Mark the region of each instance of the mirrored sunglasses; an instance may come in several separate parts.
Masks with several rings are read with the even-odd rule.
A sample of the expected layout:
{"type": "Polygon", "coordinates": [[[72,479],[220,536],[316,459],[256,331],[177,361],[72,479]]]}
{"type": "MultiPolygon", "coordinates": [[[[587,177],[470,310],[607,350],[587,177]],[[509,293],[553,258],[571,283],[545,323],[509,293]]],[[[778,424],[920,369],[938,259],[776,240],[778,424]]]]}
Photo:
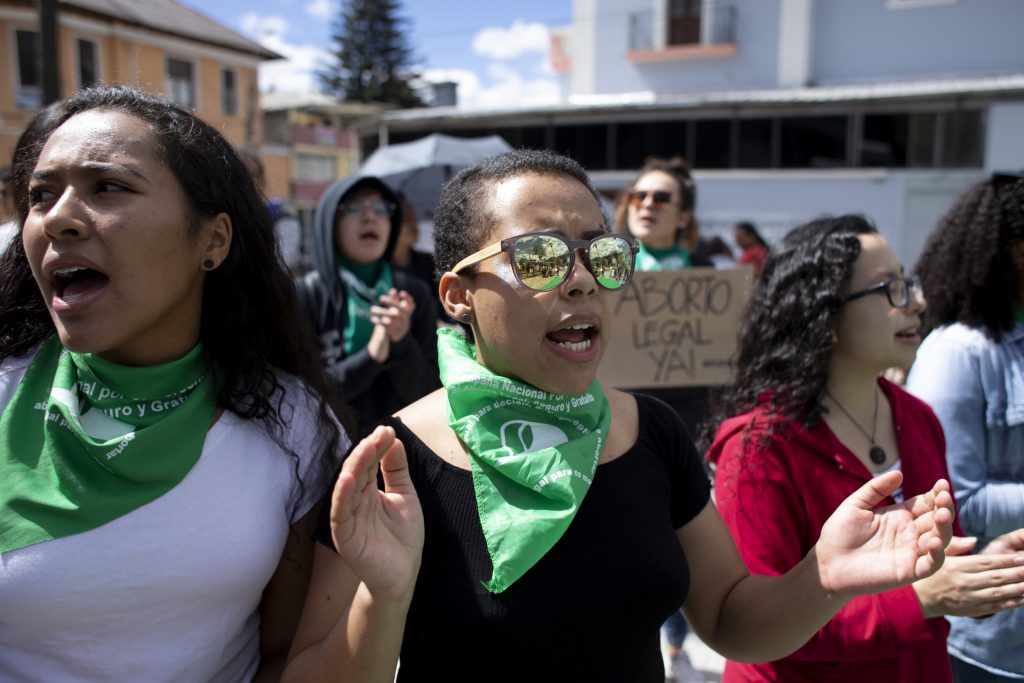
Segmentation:
{"type": "Polygon", "coordinates": [[[547,291],[557,288],[566,280],[574,267],[577,249],[582,252],[584,265],[594,277],[600,287],[614,291],[625,286],[632,277],[638,245],[630,239],[622,235],[602,235],[590,240],[571,240],[555,233],[538,232],[519,235],[488,246],[460,261],[452,271],[456,273],[501,252],[509,252],[514,274],[519,282],[530,289],[537,291],[547,291]]]}
{"type": "Polygon", "coordinates": [[[650,192],[640,190],[630,191],[628,196],[629,202],[632,206],[637,208],[641,207],[649,194],[651,196],[653,204],[657,206],[665,205],[671,202],[672,198],[671,192],[665,191],[654,191],[650,192]]]}
{"type": "Polygon", "coordinates": [[[343,202],[339,204],[338,211],[348,216],[361,216],[365,209],[369,208],[372,213],[380,217],[387,217],[393,214],[396,207],[393,203],[383,200],[370,200],[372,201],[350,202],[343,202]]]}

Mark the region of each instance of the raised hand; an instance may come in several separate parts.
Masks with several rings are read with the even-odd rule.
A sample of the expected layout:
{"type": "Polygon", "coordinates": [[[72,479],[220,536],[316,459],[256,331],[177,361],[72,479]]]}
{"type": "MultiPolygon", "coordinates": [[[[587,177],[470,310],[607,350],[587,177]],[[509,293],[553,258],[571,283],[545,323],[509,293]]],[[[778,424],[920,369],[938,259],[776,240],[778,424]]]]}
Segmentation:
{"type": "Polygon", "coordinates": [[[415,301],[409,293],[403,290],[391,289],[389,293],[379,297],[379,304],[370,308],[370,320],[376,325],[383,327],[386,331],[388,339],[392,342],[398,342],[408,334],[411,327],[412,315],[416,307],[415,301]]]}
{"type": "Polygon", "coordinates": [[[357,445],[346,458],[332,494],[330,521],[332,537],[338,553],[372,593],[400,597],[413,589],[419,567],[424,536],[422,513],[409,473],[404,447],[392,428],[381,426],[357,445]],[[378,467],[383,474],[384,491],[378,490],[377,479],[378,467]]]}
{"type": "MultiPolygon", "coordinates": [[[[978,539],[955,537],[945,551],[946,558],[942,568],[932,575],[913,584],[926,618],[947,615],[980,617],[1024,605],[1024,554],[1011,551],[968,555],[978,539]]],[[[997,544],[995,540],[989,547],[997,544]]],[[[1006,540],[1012,542],[1012,537],[1006,540]]]]}
{"type": "Polygon", "coordinates": [[[929,492],[912,498],[901,504],[875,509],[876,505],[897,488],[902,480],[902,472],[891,472],[875,478],[864,485],[842,503],[824,525],[815,548],[821,585],[829,594],[849,598],[863,594],[881,592],[931,575],[943,564],[943,550],[952,537],[953,504],[948,482],[940,479],[929,492]]]}

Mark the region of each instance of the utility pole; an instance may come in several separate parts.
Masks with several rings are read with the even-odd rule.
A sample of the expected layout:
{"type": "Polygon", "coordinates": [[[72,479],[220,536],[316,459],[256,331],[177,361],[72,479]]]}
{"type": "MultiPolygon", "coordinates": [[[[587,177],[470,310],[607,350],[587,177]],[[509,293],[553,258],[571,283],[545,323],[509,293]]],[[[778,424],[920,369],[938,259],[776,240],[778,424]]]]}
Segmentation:
{"type": "Polygon", "coordinates": [[[59,57],[57,27],[57,0],[39,0],[39,15],[41,42],[42,92],[42,105],[46,106],[60,99],[59,68],[58,70],[59,57]]]}

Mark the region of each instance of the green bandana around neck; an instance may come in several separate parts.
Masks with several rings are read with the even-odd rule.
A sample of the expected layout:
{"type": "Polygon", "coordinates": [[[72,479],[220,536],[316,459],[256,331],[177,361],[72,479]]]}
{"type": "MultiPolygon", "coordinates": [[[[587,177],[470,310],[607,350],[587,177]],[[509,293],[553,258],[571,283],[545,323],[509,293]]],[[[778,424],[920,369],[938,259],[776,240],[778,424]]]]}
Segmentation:
{"type": "Polygon", "coordinates": [[[368,265],[352,264],[339,255],[339,275],[346,289],[347,316],[342,338],[344,351],[347,356],[366,348],[373,330],[373,324],[370,320],[370,307],[378,304],[379,297],[388,293],[393,288],[393,278],[390,266],[386,261],[380,261],[368,265]]]}
{"type": "Polygon", "coordinates": [[[690,268],[692,264],[690,252],[679,245],[674,245],[667,249],[653,249],[640,244],[636,259],[635,271],[650,272],[680,270],[690,268]]]}
{"type": "Polygon", "coordinates": [[[1024,324],[1024,305],[1017,303],[1013,303],[1013,311],[1015,319],[1019,324],[1024,324]]]}
{"type": "Polygon", "coordinates": [[[493,569],[491,580],[483,584],[492,593],[501,593],[520,578],[550,550],[569,527],[592,482],[611,422],[610,406],[596,378],[587,391],[578,396],[551,394],[525,383],[496,375],[476,361],[474,352],[461,333],[451,329],[439,329],[438,350],[441,381],[448,395],[448,423],[468,449],[479,517],[493,569]]]}
{"type": "Polygon", "coordinates": [[[94,529],[157,499],[179,483],[198,460],[214,413],[214,393],[207,363],[199,344],[180,360],[155,366],[126,368],[93,355],[68,352],[54,336],[41,345],[0,419],[0,553],[94,529]]]}

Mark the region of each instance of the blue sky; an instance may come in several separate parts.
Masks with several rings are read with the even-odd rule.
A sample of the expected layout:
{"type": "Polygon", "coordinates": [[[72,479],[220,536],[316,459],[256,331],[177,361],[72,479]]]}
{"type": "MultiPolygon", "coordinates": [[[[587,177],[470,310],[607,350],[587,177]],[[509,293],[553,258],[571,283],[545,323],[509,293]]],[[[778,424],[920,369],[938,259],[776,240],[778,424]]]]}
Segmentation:
{"type": "MultiPolygon", "coordinates": [[[[549,104],[558,101],[558,81],[548,65],[549,29],[571,24],[571,0],[527,0],[501,1],[402,0],[402,13],[409,21],[409,35],[418,63],[427,81],[453,80],[459,83],[459,104],[465,108],[484,108],[496,106],[549,104]]],[[[261,90],[293,91],[316,87],[314,73],[330,45],[330,24],[338,12],[339,0],[183,0],[187,4],[285,56],[288,61],[272,62],[260,67],[261,90]]]]}

